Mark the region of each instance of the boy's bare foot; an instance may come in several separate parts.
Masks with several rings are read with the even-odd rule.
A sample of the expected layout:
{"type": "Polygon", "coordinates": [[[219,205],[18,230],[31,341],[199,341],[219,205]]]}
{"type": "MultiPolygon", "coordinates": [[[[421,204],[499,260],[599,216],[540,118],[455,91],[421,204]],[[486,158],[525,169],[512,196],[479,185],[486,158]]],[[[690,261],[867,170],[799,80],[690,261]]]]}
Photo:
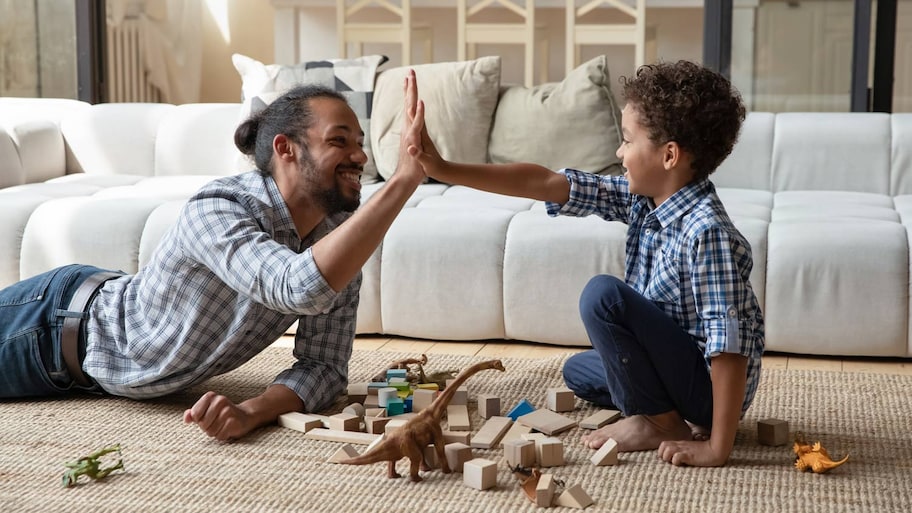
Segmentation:
{"type": "Polygon", "coordinates": [[[691,430],[685,422],[675,410],[662,414],[653,416],[637,415],[624,418],[615,423],[605,426],[582,437],[583,444],[592,449],[599,449],[609,437],[613,439],[618,443],[618,451],[627,452],[657,449],[661,442],[673,440],[690,440],[693,436],[691,430]]]}
{"type": "Polygon", "coordinates": [[[705,441],[709,440],[712,432],[708,429],[693,423],[686,421],[687,424],[691,430],[693,441],[705,441]]]}

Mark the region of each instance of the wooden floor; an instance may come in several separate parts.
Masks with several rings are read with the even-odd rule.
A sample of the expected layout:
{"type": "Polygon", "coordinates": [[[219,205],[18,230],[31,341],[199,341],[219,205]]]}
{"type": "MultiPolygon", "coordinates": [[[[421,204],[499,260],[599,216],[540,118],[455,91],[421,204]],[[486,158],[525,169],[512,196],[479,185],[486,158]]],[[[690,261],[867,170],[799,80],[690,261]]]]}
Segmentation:
{"type": "MultiPolygon", "coordinates": [[[[484,356],[494,358],[542,358],[569,352],[575,353],[585,349],[550,345],[500,341],[467,341],[447,342],[396,337],[357,336],[354,345],[355,350],[373,350],[433,354],[456,354],[484,356]]],[[[819,370],[851,372],[866,372],[888,374],[912,375],[912,359],[900,359],[823,357],[769,353],[763,357],[763,368],[819,370]]],[[[293,343],[293,336],[284,336],[275,345],[289,348],[293,343]]]]}

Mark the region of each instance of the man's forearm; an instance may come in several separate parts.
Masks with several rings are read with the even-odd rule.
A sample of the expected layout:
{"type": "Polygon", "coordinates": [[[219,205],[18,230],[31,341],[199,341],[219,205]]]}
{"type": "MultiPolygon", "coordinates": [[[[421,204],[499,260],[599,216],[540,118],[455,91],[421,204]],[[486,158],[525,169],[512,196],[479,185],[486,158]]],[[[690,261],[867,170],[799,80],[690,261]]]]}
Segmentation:
{"type": "Polygon", "coordinates": [[[304,403],[293,390],[283,385],[270,385],[262,395],[243,401],[239,407],[249,415],[253,424],[251,429],[269,424],[275,421],[280,414],[303,410],[304,403]]]}

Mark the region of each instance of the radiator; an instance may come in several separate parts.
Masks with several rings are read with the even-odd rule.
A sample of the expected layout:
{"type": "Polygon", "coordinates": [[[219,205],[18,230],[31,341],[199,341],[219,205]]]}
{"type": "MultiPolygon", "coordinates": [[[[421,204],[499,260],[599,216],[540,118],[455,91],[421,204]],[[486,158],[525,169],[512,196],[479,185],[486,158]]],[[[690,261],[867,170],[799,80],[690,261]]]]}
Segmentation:
{"type": "Polygon", "coordinates": [[[144,61],[144,41],[141,22],[135,18],[124,18],[121,23],[115,26],[109,23],[107,27],[107,66],[108,102],[160,102],[160,91],[149,82],[144,61]]]}

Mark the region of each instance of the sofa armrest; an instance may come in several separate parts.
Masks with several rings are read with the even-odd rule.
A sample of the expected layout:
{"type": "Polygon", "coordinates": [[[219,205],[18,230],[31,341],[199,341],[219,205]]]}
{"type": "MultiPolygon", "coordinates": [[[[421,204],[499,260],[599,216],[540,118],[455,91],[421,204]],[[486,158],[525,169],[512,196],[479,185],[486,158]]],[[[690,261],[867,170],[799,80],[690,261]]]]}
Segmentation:
{"type": "Polygon", "coordinates": [[[24,184],[25,176],[20,162],[17,148],[13,140],[5,130],[0,129],[0,189],[7,187],[24,184]]]}

